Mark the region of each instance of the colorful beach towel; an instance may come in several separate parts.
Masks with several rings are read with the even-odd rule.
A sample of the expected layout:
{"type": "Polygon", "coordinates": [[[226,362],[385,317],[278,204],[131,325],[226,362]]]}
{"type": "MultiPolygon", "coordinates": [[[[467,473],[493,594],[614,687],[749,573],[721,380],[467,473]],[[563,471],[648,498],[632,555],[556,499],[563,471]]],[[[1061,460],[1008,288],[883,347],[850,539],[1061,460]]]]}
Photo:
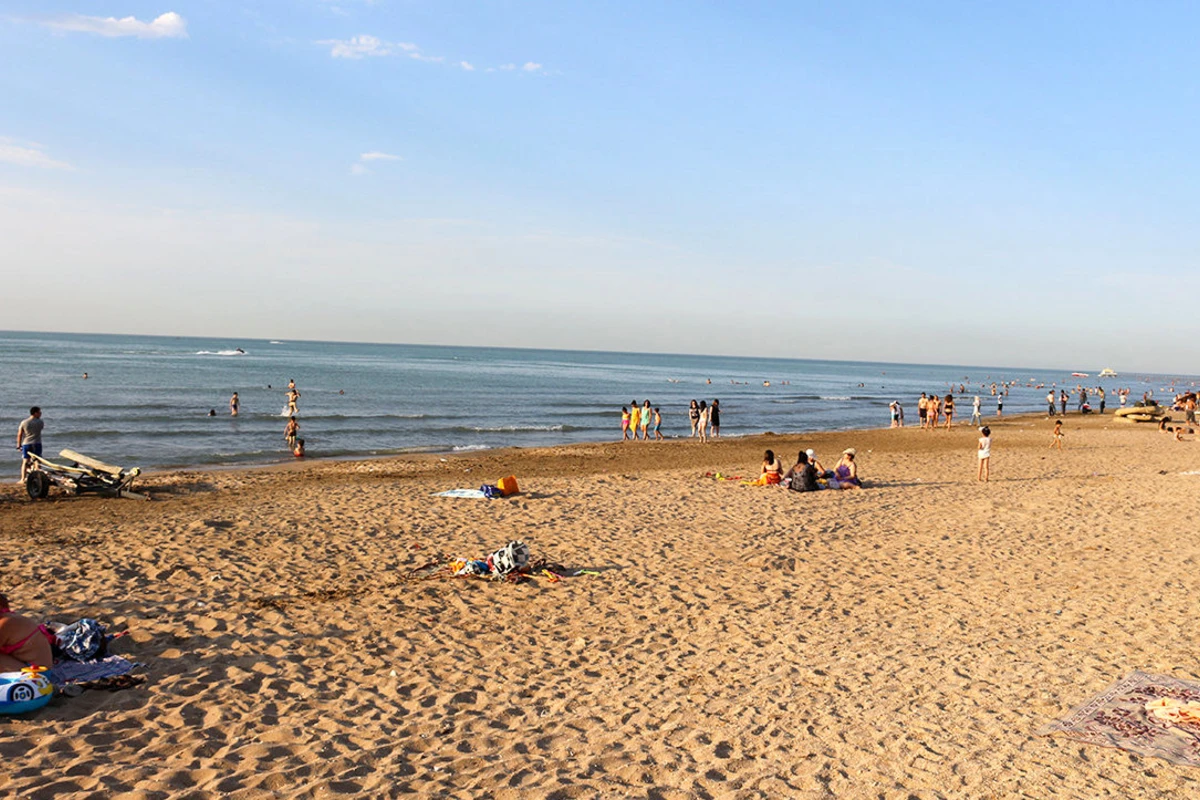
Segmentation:
{"type": "Polygon", "coordinates": [[[91,661],[81,661],[64,660],[55,665],[46,675],[54,685],[59,687],[71,683],[80,683],[125,675],[142,665],[118,655],[110,655],[105,658],[91,661]]]}
{"type": "Polygon", "coordinates": [[[481,490],[477,489],[455,489],[436,493],[433,496],[443,497],[462,498],[482,499],[486,497],[485,493],[481,490]]]}
{"type": "Polygon", "coordinates": [[[1136,671],[1072,711],[1066,718],[1051,723],[1036,731],[1040,736],[1059,734],[1081,742],[1126,750],[1140,755],[1157,757],[1179,765],[1200,766],[1200,696],[1200,683],[1136,671]]]}

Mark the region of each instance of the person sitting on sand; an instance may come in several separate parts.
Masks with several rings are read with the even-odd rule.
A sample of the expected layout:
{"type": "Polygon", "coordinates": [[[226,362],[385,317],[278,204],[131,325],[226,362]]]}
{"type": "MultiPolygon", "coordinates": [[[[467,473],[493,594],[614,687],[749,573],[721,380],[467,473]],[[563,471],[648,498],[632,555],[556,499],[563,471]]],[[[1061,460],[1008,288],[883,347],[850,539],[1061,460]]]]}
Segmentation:
{"type": "Polygon", "coordinates": [[[54,635],[48,628],[12,611],[6,596],[0,593],[0,672],[16,672],[28,666],[51,667],[54,635]]]}
{"type": "Polygon", "coordinates": [[[301,458],[305,456],[305,443],[303,439],[297,439],[296,443],[293,449],[293,453],[294,457],[301,458]]]}
{"type": "Polygon", "coordinates": [[[809,461],[806,452],[801,451],[798,455],[796,464],[783,476],[783,482],[791,491],[817,491],[820,487],[817,481],[817,471],[809,461]]]}
{"type": "Polygon", "coordinates": [[[832,472],[826,470],[816,457],[814,449],[806,449],[806,455],[809,462],[813,467],[816,473],[817,479],[825,479],[832,476],[832,472]]]}
{"type": "Polygon", "coordinates": [[[843,453],[839,464],[835,467],[834,476],[830,480],[830,487],[838,489],[859,490],[862,486],[857,474],[857,467],[855,462],[856,450],[848,447],[843,453]]]}
{"type": "Polygon", "coordinates": [[[776,457],[773,451],[768,449],[765,452],[759,481],[764,485],[777,485],[781,483],[782,477],[784,470],[781,463],[776,457]]]}

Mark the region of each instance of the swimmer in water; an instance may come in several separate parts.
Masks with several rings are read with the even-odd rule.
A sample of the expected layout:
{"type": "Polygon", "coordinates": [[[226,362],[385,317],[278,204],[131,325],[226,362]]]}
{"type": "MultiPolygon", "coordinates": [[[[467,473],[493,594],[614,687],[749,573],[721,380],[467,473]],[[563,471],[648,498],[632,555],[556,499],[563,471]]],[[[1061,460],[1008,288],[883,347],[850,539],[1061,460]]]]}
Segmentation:
{"type": "Polygon", "coordinates": [[[82,379],[87,380],[88,378],[89,377],[87,372],[84,372],[82,376],[82,379]]]}
{"type": "Polygon", "coordinates": [[[229,402],[231,416],[238,416],[240,403],[238,393],[234,392],[229,402]]]}
{"type": "Polygon", "coordinates": [[[217,413],[214,409],[210,409],[210,410],[207,415],[209,417],[216,417],[217,413]]]}
{"type": "Polygon", "coordinates": [[[293,453],[294,457],[301,458],[305,456],[305,444],[303,439],[298,439],[293,449],[293,453]]]}

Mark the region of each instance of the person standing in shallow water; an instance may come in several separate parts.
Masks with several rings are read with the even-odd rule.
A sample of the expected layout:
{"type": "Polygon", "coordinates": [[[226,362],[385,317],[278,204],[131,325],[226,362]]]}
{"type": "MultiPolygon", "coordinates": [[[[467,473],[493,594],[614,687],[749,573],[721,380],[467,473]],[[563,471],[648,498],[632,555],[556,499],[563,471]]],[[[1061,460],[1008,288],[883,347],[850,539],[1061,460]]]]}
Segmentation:
{"type": "Polygon", "coordinates": [[[704,443],[708,442],[707,431],[709,420],[709,412],[706,401],[701,400],[699,406],[699,415],[697,423],[697,430],[701,442],[704,443]]]}
{"type": "Polygon", "coordinates": [[[690,438],[693,438],[697,436],[697,427],[700,415],[699,408],[697,401],[694,399],[690,401],[689,412],[689,418],[691,426],[691,431],[690,438]]]}
{"type": "Polygon", "coordinates": [[[229,402],[231,416],[238,416],[240,404],[238,392],[234,392],[229,402]]]}
{"type": "Polygon", "coordinates": [[[630,422],[631,438],[636,441],[638,438],[638,430],[640,422],[640,407],[636,400],[632,400],[630,407],[630,422]]]}
{"type": "Polygon", "coordinates": [[[714,398],[709,410],[709,422],[712,438],[719,438],[720,416],[719,400],[714,398]]]}

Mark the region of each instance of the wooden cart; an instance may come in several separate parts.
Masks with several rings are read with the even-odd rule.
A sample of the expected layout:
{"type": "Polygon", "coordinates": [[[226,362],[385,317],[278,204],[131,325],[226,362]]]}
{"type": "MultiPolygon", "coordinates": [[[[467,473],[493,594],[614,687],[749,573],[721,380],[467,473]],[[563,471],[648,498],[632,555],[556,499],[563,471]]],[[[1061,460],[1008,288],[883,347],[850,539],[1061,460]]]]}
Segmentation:
{"type": "Polygon", "coordinates": [[[25,488],[31,499],[45,498],[49,492],[50,486],[54,485],[72,495],[89,493],[143,500],[149,500],[150,496],[132,491],[132,484],[142,471],[138,468],[126,469],[110,465],[68,449],[60,450],[60,457],[73,463],[69,466],[52,462],[42,457],[30,454],[32,465],[26,477],[25,488]]]}

